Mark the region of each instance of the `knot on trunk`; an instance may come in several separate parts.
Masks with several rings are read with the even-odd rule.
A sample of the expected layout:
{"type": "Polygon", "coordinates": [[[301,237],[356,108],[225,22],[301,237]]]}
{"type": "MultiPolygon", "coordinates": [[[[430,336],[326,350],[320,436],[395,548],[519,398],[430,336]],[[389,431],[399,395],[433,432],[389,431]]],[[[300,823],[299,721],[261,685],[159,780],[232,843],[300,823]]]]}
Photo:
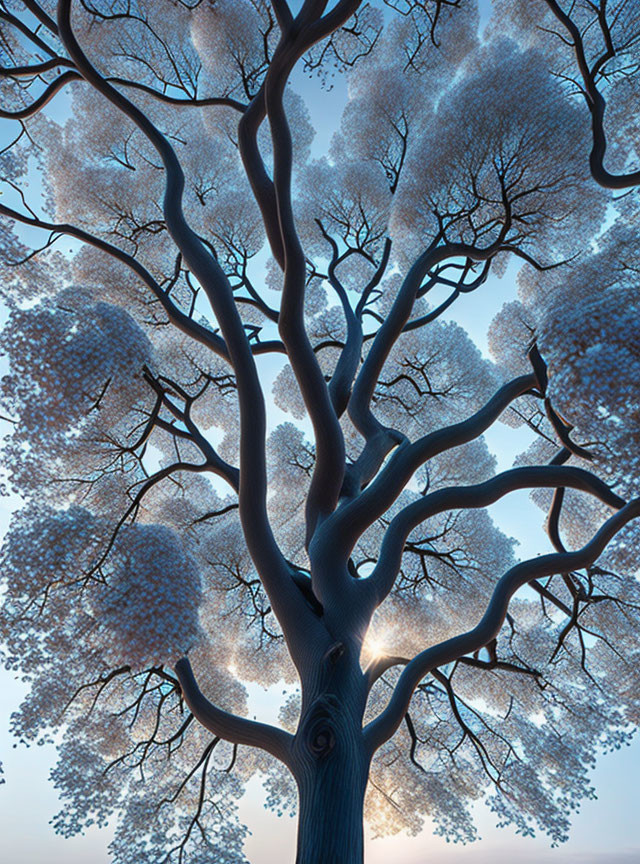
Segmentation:
{"type": "Polygon", "coordinates": [[[314,726],[309,743],[309,749],[314,755],[320,758],[328,754],[333,748],[335,744],[335,736],[331,727],[325,723],[319,722],[314,726]]]}
{"type": "Polygon", "coordinates": [[[323,663],[327,663],[331,666],[335,665],[345,652],[345,646],[341,641],[333,644],[323,657],[323,663]]]}
{"type": "Polygon", "coordinates": [[[333,721],[335,717],[337,706],[337,700],[329,695],[317,700],[305,725],[304,734],[304,742],[309,752],[318,759],[326,757],[334,748],[336,741],[336,737],[333,721]]]}

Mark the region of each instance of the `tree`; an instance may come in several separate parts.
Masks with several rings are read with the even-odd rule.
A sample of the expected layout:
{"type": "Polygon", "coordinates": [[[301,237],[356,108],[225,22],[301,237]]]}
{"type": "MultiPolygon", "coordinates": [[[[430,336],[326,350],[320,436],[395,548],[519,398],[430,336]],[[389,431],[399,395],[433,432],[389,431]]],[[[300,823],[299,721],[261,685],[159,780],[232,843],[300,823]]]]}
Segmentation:
{"type": "Polygon", "coordinates": [[[640,716],[637,556],[638,477],[637,194],[637,77],[640,12],[635,2],[494,1],[498,15],[480,37],[476,5],[462,0],[305,1],[188,0],[2,0],[2,112],[12,131],[2,152],[5,346],[10,366],[2,382],[2,402],[13,426],[5,446],[10,485],[23,499],[3,548],[5,664],[28,680],[32,691],[13,720],[14,733],[27,742],[62,734],[54,780],[65,803],[54,824],[65,836],[119,813],[115,861],[241,861],[243,835],[234,813],[246,779],[260,771],[275,809],[298,808],[298,863],[362,861],[362,812],[379,833],[419,829],[426,813],[454,840],[474,839],[469,803],[485,795],[500,820],[529,835],[537,824],[556,843],[566,838],[571,812],[592,793],[587,775],[597,753],[627,742],[640,716]],[[349,99],[329,153],[311,161],[312,128],[304,101],[288,84],[297,66],[329,83],[333,73],[349,75],[349,99]],[[447,310],[519,262],[520,299],[501,309],[490,330],[495,363],[485,359],[447,310]],[[553,551],[523,562],[484,508],[517,489],[529,489],[543,510],[553,551]],[[499,419],[530,428],[532,443],[516,467],[499,472],[481,435],[499,419]],[[288,684],[279,727],[247,717],[245,683],[288,684]]]}

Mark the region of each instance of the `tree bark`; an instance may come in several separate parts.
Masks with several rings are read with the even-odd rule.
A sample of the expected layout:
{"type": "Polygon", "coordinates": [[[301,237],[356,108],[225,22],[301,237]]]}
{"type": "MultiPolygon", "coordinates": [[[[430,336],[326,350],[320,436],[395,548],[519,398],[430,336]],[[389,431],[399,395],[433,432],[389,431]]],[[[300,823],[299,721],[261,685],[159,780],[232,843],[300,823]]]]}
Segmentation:
{"type": "Polygon", "coordinates": [[[368,774],[368,763],[363,754],[350,750],[346,740],[335,744],[331,753],[320,757],[298,776],[299,815],[296,864],[363,864],[363,803],[368,774]]]}
{"type": "Polygon", "coordinates": [[[296,864],[363,864],[363,801],[368,778],[370,759],[362,730],[366,691],[365,679],[357,662],[357,652],[346,650],[341,645],[329,653],[324,664],[324,673],[310,698],[304,699],[301,720],[293,747],[294,759],[293,769],[298,788],[299,816],[296,864]]]}

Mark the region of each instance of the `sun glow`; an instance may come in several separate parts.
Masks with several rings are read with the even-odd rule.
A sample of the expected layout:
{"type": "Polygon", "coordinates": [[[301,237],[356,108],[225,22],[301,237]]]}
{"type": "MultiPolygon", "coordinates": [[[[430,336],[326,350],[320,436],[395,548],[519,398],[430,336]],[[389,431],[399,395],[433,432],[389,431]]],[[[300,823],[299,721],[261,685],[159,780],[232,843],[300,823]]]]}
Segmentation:
{"type": "Polygon", "coordinates": [[[388,653],[385,646],[383,639],[379,636],[367,636],[363,644],[362,654],[369,661],[375,660],[385,656],[388,653]]]}

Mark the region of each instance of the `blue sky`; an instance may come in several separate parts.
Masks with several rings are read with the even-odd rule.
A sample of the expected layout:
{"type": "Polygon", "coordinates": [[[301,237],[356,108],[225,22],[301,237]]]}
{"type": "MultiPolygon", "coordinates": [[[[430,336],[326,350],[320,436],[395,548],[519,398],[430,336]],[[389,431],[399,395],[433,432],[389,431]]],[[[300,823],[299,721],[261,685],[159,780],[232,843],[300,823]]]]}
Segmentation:
{"type": "MultiPolygon", "coordinates": [[[[492,864],[498,859],[525,864],[630,864],[640,862],[640,832],[637,825],[637,779],[640,775],[640,739],[630,747],[602,758],[592,777],[599,799],[586,803],[575,819],[571,840],[560,849],[551,849],[546,838],[526,839],[516,837],[512,831],[494,828],[491,814],[481,806],[477,809],[482,841],[467,847],[453,846],[433,836],[430,825],[414,839],[401,836],[368,842],[367,864],[386,864],[390,860],[411,864],[492,864]]],[[[25,688],[3,669],[0,673],[0,755],[5,766],[6,785],[0,787],[0,835],[3,839],[3,861],[24,864],[107,864],[110,829],[91,831],[85,836],[68,840],[55,836],[48,822],[60,806],[47,777],[55,759],[54,747],[15,748],[7,733],[10,712],[16,708],[25,688]]],[[[263,794],[258,780],[253,780],[242,803],[242,812],[252,832],[245,851],[253,864],[288,864],[294,860],[295,819],[277,817],[263,808],[263,794]]],[[[451,315],[466,328],[481,348],[486,351],[486,328],[502,302],[515,296],[513,270],[502,280],[490,280],[478,293],[460,298],[451,315]]],[[[502,501],[490,511],[503,530],[520,540],[520,554],[527,556],[541,551],[546,541],[540,529],[541,514],[529,501],[525,492],[502,501]]],[[[344,81],[337,80],[331,94],[320,90],[316,82],[298,77],[318,132],[314,146],[316,156],[325,151],[347,93],[344,81]]],[[[499,426],[487,436],[501,467],[506,467],[527,442],[526,434],[499,426]]],[[[269,693],[255,693],[255,706],[268,710],[274,706],[269,693]]],[[[0,498],[0,518],[5,526],[11,502],[0,498]]]]}

